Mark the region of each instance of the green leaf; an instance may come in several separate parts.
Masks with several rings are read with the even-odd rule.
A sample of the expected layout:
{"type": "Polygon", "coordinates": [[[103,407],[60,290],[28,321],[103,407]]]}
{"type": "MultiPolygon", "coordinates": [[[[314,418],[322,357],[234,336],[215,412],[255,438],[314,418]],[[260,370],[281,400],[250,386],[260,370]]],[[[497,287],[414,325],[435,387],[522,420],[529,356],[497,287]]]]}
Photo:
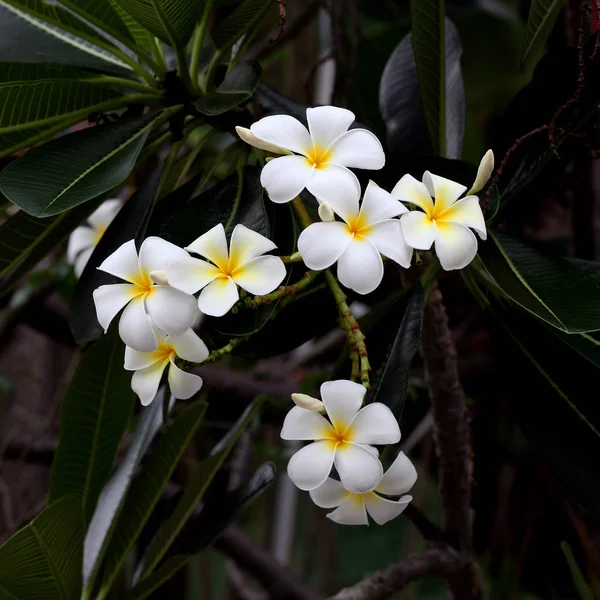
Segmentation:
{"type": "Polygon", "coordinates": [[[131,386],[131,373],[123,369],[125,347],[119,337],[116,327],[112,327],[110,332],[87,349],[80,361],[66,393],[62,406],[59,442],[52,467],[49,498],[51,502],[63,496],[73,493],[81,496],[85,523],[89,523],[102,489],[111,472],[116,454],[130,417],[134,396],[131,386]]]}
{"type": "Polygon", "coordinates": [[[582,572],[569,545],[566,541],[561,541],[561,548],[566,559],[573,582],[581,600],[594,600],[594,594],[591,588],[588,584],[585,577],[582,572]]]}
{"type": "Polygon", "coordinates": [[[131,444],[119,466],[102,491],[94,514],[87,530],[84,548],[84,559],[83,572],[84,584],[88,589],[92,584],[106,550],[119,515],[124,505],[126,495],[129,490],[135,474],[156,433],[163,424],[162,407],[162,402],[157,400],[143,410],[133,437],[131,444]]]}
{"type": "Polygon", "coordinates": [[[427,124],[433,148],[435,153],[444,156],[446,151],[445,118],[446,105],[445,98],[445,59],[444,20],[444,0],[411,0],[410,8],[413,48],[420,91],[427,124]]]}
{"type": "Polygon", "coordinates": [[[580,333],[600,330],[600,280],[595,279],[566,259],[547,255],[534,247],[507,234],[489,231],[490,240],[480,246],[479,254],[486,271],[500,290],[515,302],[533,314],[555,327],[568,333],[580,333]]]}
{"type": "Polygon", "coordinates": [[[156,194],[163,170],[164,164],[153,171],[150,175],[120,210],[103,235],[89,259],[75,289],[70,308],[69,322],[75,341],[80,344],[86,343],[96,338],[102,333],[102,329],[97,320],[93,295],[94,290],[104,284],[116,283],[118,279],[96,268],[119,247],[124,243],[136,237],[141,242],[156,199],[156,194]]]}
{"type": "Polygon", "coordinates": [[[259,397],[249,405],[228,433],[213,450],[210,456],[198,465],[173,512],[163,524],[153,539],[142,560],[141,580],[153,571],[167,552],[204,495],[208,487],[242,433],[258,413],[263,399],[259,397]]]}
{"type": "Polygon", "coordinates": [[[56,247],[96,209],[101,200],[96,200],[76,207],[57,216],[43,219],[34,217],[22,211],[11,217],[0,226],[0,297],[9,292],[17,281],[51,251],[56,247]]]}
{"type": "Polygon", "coordinates": [[[201,96],[194,102],[194,106],[200,112],[205,115],[211,116],[218,115],[233,109],[250,98],[253,94],[260,80],[262,70],[258,62],[253,61],[240,64],[233,69],[225,78],[223,82],[214,92],[207,96],[201,96]]]}
{"type": "Polygon", "coordinates": [[[143,48],[148,49],[152,41],[152,36],[149,31],[138,22],[126,11],[119,5],[118,0],[107,0],[121,19],[129,32],[130,36],[137,44],[143,48]]]}
{"type": "Polygon", "coordinates": [[[134,482],[127,496],[125,503],[116,523],[110,543],[107,548],[102,589],[110,589],[128,553],[142,530],[172,473],[201,421],[207,407],[206,403],[200,401],[192,404],[182,411],[165,431],[145,462],[141,472],[134,482]]]}
{"type": "Polygon", "coordinates": [[[564,0],[532,0],[526,26],[525,35],[523,41],[521,64],[521,70],[526,71],[534,64],[543,52],[545,43],[560,12],[564,5],[564,0]]]}
{"type": "Polygon", "coordinates": [[[123,182],[132,170],[152,124],[155,116],[146,116],[89,128],[61,137],[33,150],[20,159],[10,163],[0,175],[0,188],[6,197],[25,211],[35,216],[53,216],[110,190],[123,182]]]}
{"type": "MultiPolygon", "coordinates": [[[[380,366],[375,371],[372,380],[372,389],[369,393],[368,402],[381,402],[390,408],[397,418],[399,418],[403,407],[408,387],[411,369],[411,362],[419,347],[421,339],[425,301],[422,286],[418,280],[409,291],[403,316],[399,327],[380,366]]],[[[384,326],[388,323],[383,321],[384,326]]]]}
{"type": "Polygon", "coordinates": [[[191,36],[202,9],[203,2],[196,0],[116,0],[120,6],[136,20],[164,42],[172,46],[174,41],[184,46],[191,36]],[[171,33],[176,37],[173,41],[171,33]]]}
{"type": "Polygon", "coordinates": [[[77,497],[65,497],[47,507],[28,525],[19,531],[0,547],[0,590],[20,600],[71,600],[79,597],[81,589],[81,567],[83,543],[83,524],[81,502],[77,497]]]}
{"type": "Polygon", "coordinates": [[[174,575],[181,567],[185,566],[194,554],[198,554],[207,547],[237,518],[239,514],[261,494],[273,481],[275,477],[275,468],[272,462],[261,465],[247,483],[234,490],[212,498],[203,508],[199,516],[189,522],[173,549],[178,553],[170,556],[152,573],[139,582],[133,589],[128,597],[129,600],[141,600],[145,598],[174,575]]]}
{"type": "Polygon", "coordinates": [[[242,35],[253,30],[258,24],[268,9],[274,4],[274,0],[242,0],[237,6],[225,19],[216,25],[212,32],[212,38],[218,50],[223,54],[229,50],[237,41],[242,35]]]}

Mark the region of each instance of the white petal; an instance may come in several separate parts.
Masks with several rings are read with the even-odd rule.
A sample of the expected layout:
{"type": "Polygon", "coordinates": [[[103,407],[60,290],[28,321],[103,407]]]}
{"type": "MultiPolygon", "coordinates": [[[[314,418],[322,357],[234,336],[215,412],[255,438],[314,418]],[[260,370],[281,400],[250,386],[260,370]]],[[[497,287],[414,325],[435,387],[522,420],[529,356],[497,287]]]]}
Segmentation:
{"type": "Polygon", "coordinates": [[[346,109],[332,106],[320,106],[322,107],[307,108],[306,113],[310,134],[315,147],[323,151],[327,149],[333,141],[346,132],[355,119],[355,114],[346,109]]]}
{"type": "Polygon", "coordinates": [[[143,369],[136,371],[133,375],[131,385],[134,392],[138,395],[143,406],[146,406],[152,402],[156,396],[165,366],[169,362],[163,360],[143,369]]]}
{"type": "Polygon", "coordinates": [[[240,126],[236,126],[235,129],[240,138],[245,142],[254,147],[276,154],[280,154],[284,151],[280,147],[261,140],[253,134],[251,130],[240,126]]]}
{"type": "Polygon", "coordinates": [[[456,182],[430,173],[426,171],[423,176],[423,181],[429,192],[435,199],[436,213],[438,214],[445,210],[455,202],[466,191],[466,187],[456,182]]]}
{"type": "Polygon", "coordinates": [[[237,269],[232,274],[232,278],[234,282],[249,293],[255,295],[262,295],[267,294],[275,290],[282,282],[286,274],[286,269],[284,263],[279,257],[273,256],[260,256],[251,260],[237,269]]]}
{"type": "Polygon", "coordinates": [[[380,253],[388,258],[393,260],[405,268],[409,268],[414,250],[405,241],[400,220],[396,219],[389,219],[375,224],[366,237],[377,249],[380,253]]]}
{"type": "Polygon", "coordinates": [[[229,260],[229,256],[226,237],[224,228],[222,224],[218,224],[199,237],[185,249],[200,255],[210,260],[222,270],[227,271],[229,260]]]}
{"type": "Polygon", "coordinates": [[[284,420],[280,436],[285,440],[315,440],[330,439],[335,436],[335,431],[329,422],[321,415],[315,411],[302,408],[298,406],[294,406],[287,414],[284,420]]]}
{"type": "Polygon", "coordinates": [[[433,202],[430,194],[426,186],[409,174],[405,174],[398,182],[392,190],[391,195],[404,202],[409,202],[418,206],[427,212],[433,211],[433,202]]]}
{"type": "Polygon", "coordinates": [[[94,290],[93,297],[98,321],[106,333],[111,322],[121,309],[131,300],[140,294],[139,290],[136,286],[129,284],[113,284],[111,285],[104,285],[94,290]]]}
{"type": "Polygon", "coordinates": [[[410,246],[415,249],[426,250],[430,249],[437,234],[437,224],[424,213],[420,211],[413,211],[403,215],[400,220],[405,241],[410,246]]]}
{"type": "Polygon", "coordinates": [[[360,213],[366,223],[371,224],[383,220],[390,219],[408,211],[408,209],[389,193],[381,188],[372,181],[369,181],[363,197],[360,213]]]}
{"type": "Polygon", "coordinates": [[[98,269],[116,276],[120,278],[135,284],[140,284],[140,272],[137,252],[134,240],[130,240],[122,245],[101,263],[98,269]]]}
{"type": "Polygon", "coordinates": [[[171,361],[168,374],[168,382],[172,395],[177,399],[185,400],[190,398],[202,388],[203,380],[198,376],[184,371],[180,369],[171,361]]]}
{"type": "Polygon", "coordinates": [[[142,297],[137,297],[130,302],[125,309],[119,321],[119,333],[121,338],[126,345],[142,352],[150,352],[154,350],[158,347],[158,342],[155,334],[153,330],[150,318],[146,313],[142,297]]]}
{"type": "Polygon", "coordinates": [[[364,499],[366,507],[368,513],[378,525],[382,525],[395,518],[401,514],[412,499],[412,496],[404,496],[395,502],[381,497],[374,493],[365,495],[364,499]]]}
{"type": "Polygon", "coordinates": [[[481,190],[485,186],[493,171],[494,167],[494,155],[491,149],[484,154],[479,166],[476,178],[468,194],[474,194],[481,190]]]}
{"type": "Polygon", "coordinates": [[[77,255],[84,250],[94,246],[95,232],[90,227],[82,226],[74,230],[69,237],[67,249],[67,254],[66,259],[69,264],[74,264],[77,255]]]}
{"type": "Polygon", "coordinates": [[[474,258],[477,253],[478,246],[476,236],[466,227],[455,223],[443,222],[439,222],[437,229],[437,234],[435,240],[435,251],[441,265],[444,270],[451,270],[460,269],[468,265],[474,258]]]}
{"type": "Polygon", "coordinates": [[[477,231],[481,239],[485,240],[487,236],[485,221],[477,196],[469,196],[460,200],[438,216],[438,221],[443,222],[449,221],[469,227],[477,231]]]}
{"type": "Polygon", "coordinates": [[[173,287],[167,286],[153,286],[145,299],[146,309],[148,313],[157,327],[169,335],[180,335],[187,331],[191,326],[196,318],[198,309],[196,300],[193,296],[173,287]]]}
{"type": "Polygon", "coordinates": [[[293,455],[289,461],[287,469],[288,475],[295,485],[302,490],[307,491],[313,490],[323,484],[330,472],[333,464],[335,451],[334,446],[330,441],[317,441],[301,449],[293,455]]]}
{"type": "Polygon", "coordinates": [[[186,254],[186,257],[179,259],[175,262],[170,264],[168,274],[168,280],[170,285],[187,293],[192,294],[203,288],[216,278],[222,272],[219,268],[203,260],[191,257],[186,254]]]}
{"type": "Polygon", "coordinates": [[[273,242],[264,236],[238,223],[232,233],[230,245],[230,258],[229,265],[232,270],[259,256],[278,248],[273,242]]]}
{"type": "Polygon", "coordinates": [[[352,241],[352,237],[347,227],[344,223],[336,222],[323,222],[319,223],[314,223],[301,232],[298,241],[298,249],[306,266],[311,269],[318,270],[326,269],[336,262],[344,252],[352,241]]]}
{"type": "Polygon", "coordinates": [[[398,423],[392,412],[388,407],[381,403],[376,402],[368,405],[361,409],[355,417],[350,425],[352,436],[352,442],[359,444],[393,444],[398,442],[401,436],[398,423]]]}
{"type": "Polygon", "coordinates": [[[284,203],[288,202],[300,194],[300,193],[306,186],[313,172],[313,168],[305,157],[293,155],[276,158],[268,162],[262,170],[260,177],[261,184],[266,191],[270,199],[276,203],[284,203]]]}
{"type": "MultiPolygon", "coordinates": [[[[127,370],[133,371],[146,368],[154,364],[160,360],[164,360],[164,356],[162,354],[157,358],[157,351],[149,352],[141,352],[126,345],[124,359],[124,369],[127,370]]],[[[154,330],[155,335],[160,332],[155,328],[154,330]]],[[[162,334],[162,335],[164,339],[164,334],[162,334]]]]}
{"type": "Polygon", "coordinates": [[[413,464],[403,452],[400,452],[395,460],[384,475],[379,485],[377,486],[376,491],[383,494],[394,496],[398,496],[407,492],[413,487],[417,479],[417,472],[413,464]]]}
{"type": "Polygon", "coordinates": [[[367,389],[362,385],[348,380],[335,380],[323,383],[320,388],[321,397],[326,409],[328,415],[331,421],[338,432],[343,433],[351,422],[360,409],[367,389]]]}
{"type": "Polygon", "coordinates": [[[218,278],[206,286],[202,291],[198,299],[198,307],[204,314],[219,317],[227,313],[240,297],[236,285],[231,278],[218,278]]]}
{"type": "Polygon", "coordinates": [[[329,161],[346,167],[366,169],[381,169],[385,164],[385,155],[381,143],[373,133],[364,129],[352,129],[339,137],[333,143],[330,148],[330,152],[329,161]]]}
{"type": "Polygon", "coordinates": [[[275,115],[262,118],[251,126],[251,132],[260,139],[282,148],[296,152],[300,154],[306,154],[312,150],[312,141],[309,133],[302,123],[293,117],[286,115],[275,115]]]}
{"type": "Polygon", "coordinates": [[[168,278],[168,269],[170,264],[181,260],[185,260],[188,256],[187,252],[174,244],[155,236],[152,236],[145,239],[140,247],[139,258],[140,271],[149,275],[152,271],[161,271],[166,272],[168,278]]]}
{"type": "Polygon", "coordinates": [[[181,335],[172,336],[168,336],[166,341],[175,351],[178,357],[191,362],[202,362],[208,357],[209,353],[205,343],[201,339],[192,329],[189,329],[181,335]]]}
{"type": "Polygon", "coordinates": [[[111,199],[102,203],[99,208],[94,211],[88,218],[88,221],[95,229],[99,230],[106,229],[119,211],[122,205],[121,201],[118,199],[111,199]]]}
{"type": "Polygon", "coordinates": [[[345,220],[355,217],[359,211],[360,184],[355,174],[344,166],[328,162],[313,170],[312,174],[305,187],[316,197],[319,202],[328,202],[339,216],[345,220]]]}
{"type": "Polygon", "coordinates": [[[75,260],[74,265],[74,273],[78,279],[81,275],[95,248],[96,247],[90,247],[85,249],[80,252],[75,260]]]}
{"type": "Polygon", "coordinates": [[[323,402],[317,399],[306,394],[300,393],[292,393],[291,398],[294,403],[301,408],[322,413],[326,412],[323,402]]]}
{"type": "Polygon", "coordinates": [[[344,443],[337,446],[334,462],[342,483],[349,492],[361,494],[373,490],[379,483],[383,475],[383,469],[379,459],[366,449],[357,444],[349,443],[344,443]]]}
{"type": "Polygon", "coordinates": [[[337,275],[340,282],[345,286],[361,294],[368,294],[377,288],[383,279],[383,262],[377,248],[365,237],[356,235],[345,251],[338,260],[337,275]]]}
{"type": "Polygon", "coordinates": [[[322,485],[315,489],[310,491],[309,494],[314,503],[321,508],[333,508],[338,506],[348,499],[348,493],[340,482],[329,477],[322,485]]]}
{"type": "Polygon", "coordinates": [[[374,446],[373,446],[366,444],[361,444],[362,447],[368,450],[372,454],[376,457],[379,457],[380,454],[378,449],[374,446]]]}
{"type": "Polygon", "coordinates": [[[338,524],[347,525],[368,525],[368,518],[363,497],[359,495],[354,495],[350,497],[335,510],[325,516],[338,524]]]}
{"type": "Polygon", "coordinates": [[[334,213],[331,205],[327,202],[319,203],[318,212],[319,218],[324,222],[330,222],[335,221],[335,213],[334,213]]]}

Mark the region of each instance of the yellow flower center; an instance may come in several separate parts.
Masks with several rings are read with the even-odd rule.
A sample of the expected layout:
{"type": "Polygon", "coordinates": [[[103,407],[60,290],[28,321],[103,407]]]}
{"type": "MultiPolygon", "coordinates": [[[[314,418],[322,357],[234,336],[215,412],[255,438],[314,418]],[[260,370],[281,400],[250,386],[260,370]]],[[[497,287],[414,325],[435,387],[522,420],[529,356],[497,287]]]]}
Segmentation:
{"type": "Polygon", "coordinates": [[[159,343],[158,347],[153,354],[157,361],[162,361],[165,363],[169,362],[172,357],[173,359],[176,355],[175,351],[170,344],[168,344],[163,341],[159,343]]]}
{"type": "Polygon", "coordinates": [[[314,144],[313,148],[306,152],[306,158],[310,167],[314,167],[318,169],[325,167],[327,162],[329,161],[331,152],[327,149],[324,149],[315,144],[314,144]]]}
{"type": "Polygon", "coordinates": [[[332,450],[336,449],[341,450],[344,445],[352,442],[354,436],[351,428],[342,426],[333,422],[333,432],[328,428],[324,433],[321,439],[324,439],[330,443],[332,450]]]}
{"type": "Polygon", "coordinates": [[[356,217],[350,220],[346,224],[347,230],[350,235],[361,237],[368,235],[368,234],[371,229],[371,227],[365,218],[360,213],[356,217]]]}
{"type": "Polygon", "coordinates": [[[101,226],[99,227],[94,227],[94,234],[92,238],[93,245],[97,245],[104,234],[107,228],[107,226],[101,226]]]}
{"type": "Polygon", "coordinates": [[[156,287],[154,283],[150,277],[149,273],[138,273],[130,276],[128,280],[132,283],[138,288],[137,295],[147,297],[155,291],[156,287]]]}

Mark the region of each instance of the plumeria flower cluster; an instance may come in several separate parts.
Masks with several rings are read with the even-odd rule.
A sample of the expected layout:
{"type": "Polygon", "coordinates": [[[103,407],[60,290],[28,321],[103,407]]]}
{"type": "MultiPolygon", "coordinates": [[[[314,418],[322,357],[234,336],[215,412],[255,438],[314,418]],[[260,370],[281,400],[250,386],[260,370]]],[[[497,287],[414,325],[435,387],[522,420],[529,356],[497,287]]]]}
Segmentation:
{"type": "Polygon", "coordinates": [[[302,394],[293,394],[292,398],[296,404],[285,417],[281,433],[282,439],[308,441],[312,442],[294,454],[288,464],[288,475],[297,487],[308,492],[316,505],[325,508],[336,508],[326,516],[339,524],[356,525],[368,524],[367,513],[377,523],[381,525],[398,516],[406,507],[412,498],[406,494],[415,483],[417,476],[414,466],[402,452],[384,474],[376,445],[396,444],[400,439],[400,430],[394,415],[386,405],[375,402],[362,407],[366,391],[365,386],[346,380],[324,382],[320,388],[321,400],[302,394]],[[330,476],[334,467],[340,480],[330,476]],[[394,501],[384,496],[400,497],[394,501]]]}

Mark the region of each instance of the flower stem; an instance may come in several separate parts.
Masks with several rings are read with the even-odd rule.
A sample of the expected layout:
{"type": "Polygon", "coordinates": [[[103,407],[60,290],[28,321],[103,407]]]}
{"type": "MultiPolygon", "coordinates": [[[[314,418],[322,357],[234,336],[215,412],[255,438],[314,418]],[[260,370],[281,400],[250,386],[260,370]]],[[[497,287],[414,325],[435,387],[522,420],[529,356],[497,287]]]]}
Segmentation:
{"type": "Polygon", "coordinates": [[[287,286],[282,286],[269,294],[262,296],[256,296],[252,298],[247,297],[244,301],[246,306],[250,308],[256,308],[264,304],[269,304],[282,298],[294,296],[306,288],[320,275],[321,271],[307,271],[299,281],[294,284],[287,286]]]}
{"type": "Polygon", "coordinates": [[[312,222],[307,210],[299,196],[291,201],[292,206],[297,216],[302,228],[308,227],[312,222]]]}

